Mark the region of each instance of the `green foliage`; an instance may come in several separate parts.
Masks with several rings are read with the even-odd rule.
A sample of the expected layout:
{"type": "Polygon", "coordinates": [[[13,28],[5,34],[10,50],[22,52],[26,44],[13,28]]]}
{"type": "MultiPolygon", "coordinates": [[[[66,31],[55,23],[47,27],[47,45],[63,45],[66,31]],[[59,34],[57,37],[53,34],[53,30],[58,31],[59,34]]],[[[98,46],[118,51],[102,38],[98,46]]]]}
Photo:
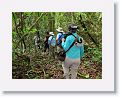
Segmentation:
{"type": "Polygon", "coordinates": [[[94,61],[100,64],[101,63],[102,65],[102,51],[100,49],[96,48],[93,50],[93,58],[92,56],[93,61],[94,61]]]}
{"type": "Polygon", "coordinates": [[[102,50],[99,48],[90,48],[89,46],[88,51],[89,53],[92,57],[92,61],[99,63],[97,64],[102,64],[102,50]]]}
{"type": "Polygon", "coordinates": [[[13,38],[17,36],[17,34],[14,30],[12,33],[12,36],[13,38]]]}
{"type": "Polygon", "coordinates": [[[34,28],[29,31],[30,28],[28,26],[25,30],[24,28],[24,32],[31,34],[35,33],[37,30],[38,29],[34,28]]]}

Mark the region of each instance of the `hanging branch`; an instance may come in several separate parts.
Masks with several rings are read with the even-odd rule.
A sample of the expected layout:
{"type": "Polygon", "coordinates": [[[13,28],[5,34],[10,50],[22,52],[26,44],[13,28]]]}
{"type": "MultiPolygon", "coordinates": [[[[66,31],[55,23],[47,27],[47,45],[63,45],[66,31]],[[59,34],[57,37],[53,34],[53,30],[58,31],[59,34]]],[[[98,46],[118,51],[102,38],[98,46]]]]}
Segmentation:
{"type": "Polygon", "coordinates": [[[43,15],[44,14],[43,12],[39,18],[38,16],[38,18],[33,24],[28,31],[30,31],[35,25],[43,15]]]}
{"type": "MultiPolygon", "coordinates": [[[[20,15],[21,21],[20,25],[21,23],[21,30],[24,34],[23,27],[23,23],[24,25],[23,20],[23,13],[21,11],[20,15]]],[[[26,49],[26,46],[24,38],[22,38],[23,43],[24,47],[23,49],[26,49]]]]}
{"type": "Polygon", "coordinates": [[[87,32],[87,33],[90,38],[95,44],[98,48],[98,44],[97,43],[88,31],[88,30],[83,20],[82,21],[82,17],[80,13],[80,20],[79,20],[83,28],[84,28],[85,32],[87,32]]]}

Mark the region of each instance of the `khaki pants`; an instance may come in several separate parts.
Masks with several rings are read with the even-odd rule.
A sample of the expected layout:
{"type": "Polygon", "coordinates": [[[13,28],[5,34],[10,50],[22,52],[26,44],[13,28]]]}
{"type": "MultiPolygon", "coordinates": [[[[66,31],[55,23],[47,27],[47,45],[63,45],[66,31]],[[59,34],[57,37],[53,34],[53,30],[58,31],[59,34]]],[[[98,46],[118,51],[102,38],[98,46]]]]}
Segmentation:
{"type": "Polygon", "coordinates": [[[80,64],[80,59],[71,59],[66,57],[64,64],[61,66],[63,66],[64,76],[66,79],[71,79],[69,78],[73,79],[76,79],[77,75],[77,71],[80,64]]]}
{"type": "Polygon", "coordinates": [[[57,52],[59,52],[63,49],[61,47],[57,46],[57,52]]]}

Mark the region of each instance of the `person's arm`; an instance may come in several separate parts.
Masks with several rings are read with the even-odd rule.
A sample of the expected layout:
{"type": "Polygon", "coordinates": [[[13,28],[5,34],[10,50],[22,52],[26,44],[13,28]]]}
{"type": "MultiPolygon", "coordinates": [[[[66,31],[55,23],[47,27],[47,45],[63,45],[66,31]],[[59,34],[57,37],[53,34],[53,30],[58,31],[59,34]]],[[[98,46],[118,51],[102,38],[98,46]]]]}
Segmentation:
{"type": "Polygon", "coordinates": [[[59,34],[57,34],[56,38],[56,42],[58,40],[59,36],[59,34]]]}
{"type": "Polygon", "coordinates": [[[69,48],[72,43],[71,39],[69,38],[71,37],[67,37],[66,40],[66,42],[64,38],[62,38],[62,46],[65,51],[69,48]]]}
{"type": "Polygon", "coordinates": [[[59,34],[57,34],[56,40],[56,44],[57,42],[58,44],[59,34]]]}
{"type": "Polygon", "coordinates": [[[51,35],[48,39],[48,44],[50,44],[51,39],[51,35]]]}

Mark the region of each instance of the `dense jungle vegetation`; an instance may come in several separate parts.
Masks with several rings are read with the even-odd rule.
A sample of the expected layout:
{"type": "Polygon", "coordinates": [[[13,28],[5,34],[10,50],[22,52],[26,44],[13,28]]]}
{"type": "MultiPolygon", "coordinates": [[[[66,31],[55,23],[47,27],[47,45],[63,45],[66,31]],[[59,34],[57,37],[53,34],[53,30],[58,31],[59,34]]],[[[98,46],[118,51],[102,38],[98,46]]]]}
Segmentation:
{"type": "Polygon", "coordinates": [[[77,33],[84,39],[85,43],[84,45],[85,49],[85,54],[82,60],[78,70],[77,78],[80,79],[101,79],[102,77],[102,13],[100,12],[13,12],[12,15],[12,78],[15,79],[63,79],[63,73],[62,66],[58,64],[58,60],[54,58],[50,58],[49,56],[43,54],[45,33],[47,31],[51,31],[55,33],[55,35],[57,34],[56,29],[58,27],[62,27],[66,33],[68,30],[68,26],[70,23],[74,23],[78,25],[79,29],[77,33]],[[40,43],[41,47],[40,50],[35,51],[34,43],[33,39],[36,31],[40,31],[40,43]]]}

